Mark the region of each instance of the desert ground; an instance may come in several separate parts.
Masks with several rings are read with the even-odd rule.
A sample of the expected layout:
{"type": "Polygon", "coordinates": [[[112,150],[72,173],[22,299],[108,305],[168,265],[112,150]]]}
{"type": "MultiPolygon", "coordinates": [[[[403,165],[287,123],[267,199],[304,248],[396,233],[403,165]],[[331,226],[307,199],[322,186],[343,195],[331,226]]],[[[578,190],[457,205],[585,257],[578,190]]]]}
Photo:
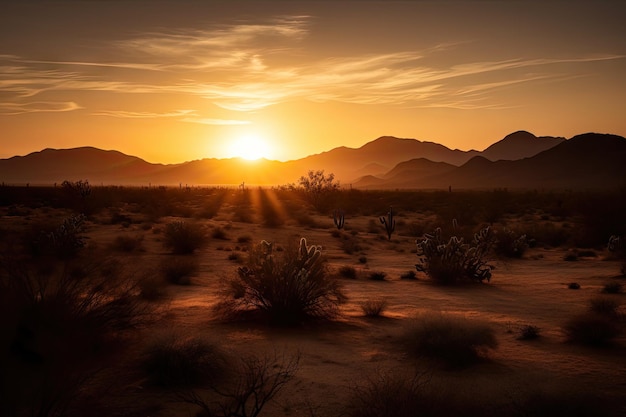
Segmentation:
{"type": "MultiPolygon", "coordinates": [[[[241,358],[267,358],[269,375],[292,363],[291,375],[258,414],[266,416],[306,416],[401,415],[369,405],[367,401],[391,402],[410,381],[417,382],[429,409],[415,409],[405,415],[461,415],[572,415],[626,415],[626,348],[622,261],[605,247],[612,221],[617,234],[624,226],[623,212],[614,217],[600,207],[594,215],[579,212],[575,207],[603,205],[598,196],[550,193],[470,192],[453,198],[447,193],[389,192],[352,194],[346,190],[324,208],[316,209],[306,195],[291,190],[255,189],[161,189],[149,200],[146,190],[109,189],[107,196],[122,195],[97,204],[87,204],[105,192],[94,187],[89,196],[68,196],[51,188],[43,191],[4,189],[0,210],[5,279],[13,279],[8,265],[21,265],[25,271],[49,265],[47,255],[56,266],[78,263],[117,265],[119,274],[147,285],[156,295],[142,298],[148,312],[134,326],[115,331],[115,345],[98,364],[77,364],[78,383],[71,384],[43,365],[15,356],[13,320],[2,319],[3,363],[19,374],[3,376],[3,415],[97,415],[142,416],[257,415],[219,411],[220,401],[226,401],[229,383],[215,391],[203,383],[166,386],[155,384],[141,367],[152,347],[165,337],[206,340],[227,357],[226,371],[235,382],[241,358]],[[341,284],[346,298],[335,317],[279,326],[250,315],[225,316],[216,308],[224,299],[228,281],[238,277],[238,269],[246,265],[253,247],[264,239],[282,249],[304,237],[309,245],[320,245],[328,276],[341,284]],[[518,258],[489,253],[488,261],[493,267],[491,281],[438,285],[425,273],[416,271],[416,240],[437,226],[470,240],[473,233],[488,225],[497,231],[507,227],[527,236],[529,245],[518,258]],[[488,325],[498,344],[481,351],[477,362],[451,367],[431,355],[416,355],[406,347],[405,336],[416,322],[432,317],[461,318],[488,325]],[[610,319],[620,332],[605,343],[587,344],[569,340],[563,326],[573,317],[589,313],[591,299],[610,299],[615,308],[610,319]],[[27,248],[39,230],[51,230],[82,211],[85,215],[79,233],[83,244],[70,256],[56,257],[27,248]],[[167,225],[178,221],[191,225],[207,239],[189,254],[176,254],[164,244],[167,225]],[[167,280],[163,271],[180,260],[194,266],[187,275],[167,280]],[[392,205],[397,226],[389,238],[380,219],[392,205]],[[365,315],[364,303],[382,301],[386,304],[379,314],[365,315]],[[345,226],[339,230],[333,222],[332,208],[344,208],[345,226]],[[32,380],[47,383],[18,383],[19,375],[34,375],[32,380]],[[530,327],[537,337],[522,337],[530,327]],[[492,201],[479,210],[476,201],[492,201]]],[[[58,360],[42,346],[37,346],[45,361],[58,360]]],[[[606,200],[624,202],[623,192],[606,200]]],[[[62,343],[74,343],[72,337],[58,336],[62,343]]]]}

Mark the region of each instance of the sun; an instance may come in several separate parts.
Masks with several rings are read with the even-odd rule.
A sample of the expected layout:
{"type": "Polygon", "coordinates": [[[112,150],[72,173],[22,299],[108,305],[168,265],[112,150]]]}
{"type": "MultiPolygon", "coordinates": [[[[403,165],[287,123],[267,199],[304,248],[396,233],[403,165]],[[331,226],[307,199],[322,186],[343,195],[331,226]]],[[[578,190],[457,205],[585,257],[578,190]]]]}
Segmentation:
{"type": "Polygon", "coordinates": [[[235,140],[234,140],[230,146],[230,154],[236,157],[240,157],[249,160],[257,160],[261,158],[267,158],[270,152],[268,144],[261,135],[254,133],[247,133],[240,136],[235,140]]]}

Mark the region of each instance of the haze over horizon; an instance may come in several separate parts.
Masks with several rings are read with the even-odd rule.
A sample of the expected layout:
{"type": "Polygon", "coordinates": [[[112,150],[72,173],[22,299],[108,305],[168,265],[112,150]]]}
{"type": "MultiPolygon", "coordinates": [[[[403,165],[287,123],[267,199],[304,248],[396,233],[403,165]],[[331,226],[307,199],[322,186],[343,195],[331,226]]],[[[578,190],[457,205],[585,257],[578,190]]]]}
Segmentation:
{"type": "Polygon", "coordinates": [[[48,148],[93,147],[116,150],[156,163],[174,163],[205,158],[258,157],[279,160],[297,159],[341,146],[355,148],[384,135],[438,142],[452,149],[482,150],[515,130],[526,130],[538,136],[570,136],[591,131],[626,136],[626,121],[622,115],[626,92],[626,45],[623,23],[626,19],[626,6],[620,1],[522,2],[405,1],[401,2],[363,1],[315,2],[256,1],[214,2],[115,1],[5,2],[0,17],[0,159],[48,148]]]}

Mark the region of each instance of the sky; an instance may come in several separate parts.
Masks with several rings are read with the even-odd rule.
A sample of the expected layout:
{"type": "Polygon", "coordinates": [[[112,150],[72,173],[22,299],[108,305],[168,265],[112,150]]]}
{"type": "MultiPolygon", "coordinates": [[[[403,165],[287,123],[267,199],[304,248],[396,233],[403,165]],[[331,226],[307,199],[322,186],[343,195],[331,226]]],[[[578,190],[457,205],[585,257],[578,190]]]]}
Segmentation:
{"type": "Polygon", "coordinates": [[[482,150],[516,130],[527,130],[538,136],[570,136],[591,131],[626,136],[626,1],[527,1],[419,1],[243,1],[146,1],[136,0],[28,1],[8,0],[0,4],[0,159],[46,149],[86,146],[113,149],[156,163],[177,163],[204,158],[257,157],[280,160],[297,159],[341,146],[358,147],[383,135],[437,142],[453,149],[482,150]]]}

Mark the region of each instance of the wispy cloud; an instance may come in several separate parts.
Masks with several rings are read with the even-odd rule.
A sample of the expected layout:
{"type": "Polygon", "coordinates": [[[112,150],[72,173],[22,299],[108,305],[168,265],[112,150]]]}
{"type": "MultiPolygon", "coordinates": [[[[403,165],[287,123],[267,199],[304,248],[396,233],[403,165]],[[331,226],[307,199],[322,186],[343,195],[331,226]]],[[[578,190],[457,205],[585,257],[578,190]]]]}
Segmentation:
{"type": "MultiPolygon", "coordinates": [[[[625,55],[609,54],[555,59],[542,57],[479,61],[467,61],[435,65],[430,58],[443,51],[466,46],[467,42],[447,43],[420,50],[344,56],[319,57],[308,54],[300,45],[310,34],[310,16],[279,16],[261,23],[244,22],[207,28],[145,33],[112,44],[108,55],[117,58],[109,62],[60,60],[56,61],[23,58],[13,55],[0,55],[0,92],[10,96],[9,103],[1,104],[0,114],[8,115],[34,111],[70,111],[80,107],[73,102],[49,101],[30,101],[35,96],[47,97],[56,92],[94,92],[124,94],[171,94],[203,99],[222,109],[237,112],[250,112],[293,100],[328,101],[363,104],[379,104],[414,107],[497,108],[511,106],[493,97],[496,90],[539,81],[556,81],[580,75],[571,70],[571,64],[591,64],[595,62],[624,59],[625,55]],[[553,69],[562,64],[569,64],[570,71],[553,69]]],[[[235,117],[226,119],[206,116],[207,110],[127,111],[120,99],[119,109],[108,110],[90,109],[92,115],[129,118],[171,118],[185,122],[218,125],[234,125],[250,123],[235,117]]]]}
{"type": "Polygon", "coordinates": [[[81,109],[82,107],[74,102],[62,102],[40,101],[34,102],[26,102],[22,103],[8,102],[0,103],[0,114],[5,115],[15,115],[29,113],[52,112],[67,112],[81,109]]]}

